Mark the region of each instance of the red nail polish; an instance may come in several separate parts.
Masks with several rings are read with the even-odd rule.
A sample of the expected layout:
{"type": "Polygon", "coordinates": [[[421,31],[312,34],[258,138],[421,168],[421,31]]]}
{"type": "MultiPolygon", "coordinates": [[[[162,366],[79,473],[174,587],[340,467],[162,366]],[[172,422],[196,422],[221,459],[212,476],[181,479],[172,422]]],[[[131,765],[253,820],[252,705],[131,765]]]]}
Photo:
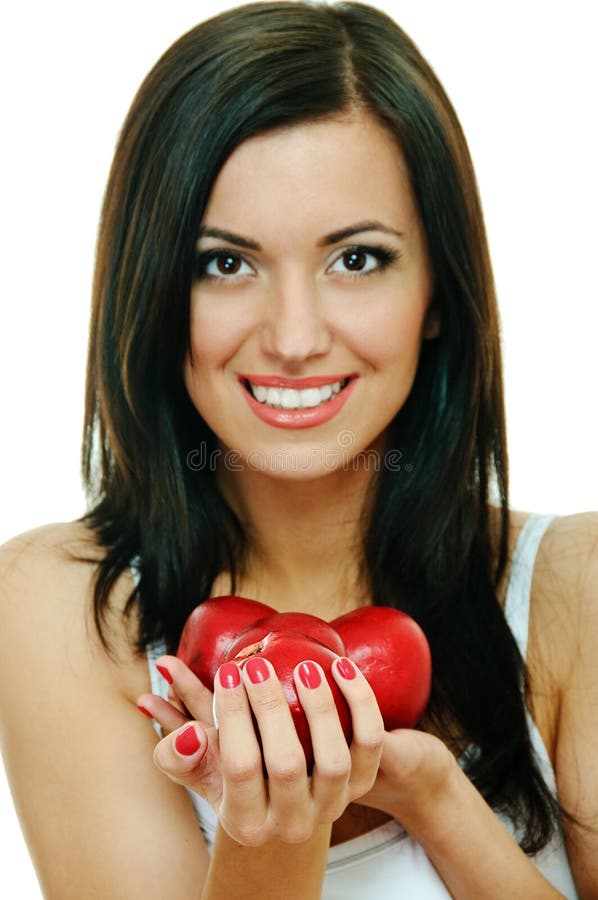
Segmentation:
{"type": "Polygon", "coordinates": [[[178,752],[186,757],[192,755],[199,749],[200,745],[194,726],[190,725],[185,730],[178,734],[175,740],[175,747],[178,752]]]}
{"type": "Polygon", "coordinates": [[[228,689],[232,689],[239,686],[241,680],[239,668],[234,662],[229,662],[222,665],[219,670],[219,681],[222,687],[228,689]]]}
{"type": "Polygon", "coordinates": [[[263,660],[256,656],[249,658],[245,664],[245,669],[251,682],[255,684],[263,683],[268,679],[270,674],[267,665],[263,660]]]}
{"type": "Polygon", "coordinates": [[[301,682],[306,688],[314,689],[320,686],[322,680],[320,672],[315,663],[309,661],[301,663],[298,667],[298,675],[301,682]]]}
{"type": "Polygon", "coordinates": [[[140,705],[137,705],[137,708],[144,714],[149,718],[152,719],[154,718],[151,712],[150,712],[144,707],[140,705]]]}
{"type": "Polygon", "coordinates": [[[172,676],[169,671],[166,667],[160,665],[156,665],[156,667],[159,672],[165,679],[169,684],[173,684],[173,680],[172,676]]]}
{"type": "Polygon", "coordinates": [[[351,680],[355,678],[357,673],[354,664],[347,658],[340,657],[337,661],[337,670],[340,675],[347,680],[351,680]]]}

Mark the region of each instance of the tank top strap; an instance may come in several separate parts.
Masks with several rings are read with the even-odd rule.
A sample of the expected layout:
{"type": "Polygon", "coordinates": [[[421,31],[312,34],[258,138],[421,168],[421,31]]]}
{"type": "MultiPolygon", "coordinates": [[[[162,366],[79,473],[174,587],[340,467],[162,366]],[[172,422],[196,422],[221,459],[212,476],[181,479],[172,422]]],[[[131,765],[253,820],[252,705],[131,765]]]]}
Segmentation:
{"type": "Polygon", "coordinates": [[[136,587],[138,588],[139,586],[141,575],[141,558],[137,555],[130,560],[130,569],[133,580],[136,587]]]}
{"type": "MultiPolygon", "coordinates": [[[[166,645],[164,640],[160,640],[147,645],[146,652],[151,688],[152,693],[161,697],[166,700],[168,699],[168,686],[165,680],[160,674],[156,668],[156,662],[159,657],[166,654],[166,645]]],[[[136,587],[139,587],[140,577],[140,558],[137,556],[130,561],[130,569],[136,587]]],[[[152,724],[160,739],[163,736],[161,726],[152,718],[152,724]]]]}
{"type": "Polygon", "coordinates": [[[534,567],[537,553],[540,543],[548,527],[555,517],[555,514],[534,514],[529,516],[521,530],[515,549],[512,560],[505,604],[505,617],[515,639],[522,657],[525,661],[527,651],[531,590],[534,567]]]}

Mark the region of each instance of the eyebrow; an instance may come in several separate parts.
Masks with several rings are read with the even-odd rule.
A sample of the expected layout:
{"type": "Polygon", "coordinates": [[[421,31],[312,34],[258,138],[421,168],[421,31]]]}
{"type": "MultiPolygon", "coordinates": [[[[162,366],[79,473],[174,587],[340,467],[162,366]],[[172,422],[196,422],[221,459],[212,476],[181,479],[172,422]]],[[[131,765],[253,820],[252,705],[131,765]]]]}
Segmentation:
{"type": "MultiPolygon", "coordinates": [[[[371,231],[377,231],[394,235],[398,237],[403,237],[404,233],[391,228],[376,220],[368,220],[356,223],[328,234],[317,241],[317,247],[323,247],[337,243],[355,234],[371,231]]],[[[262,251],[260,244],[246,237],[215,227],[201,226],[198,233],[198,240],[209,237],[216,238],[246,249],[262,251]]]]}

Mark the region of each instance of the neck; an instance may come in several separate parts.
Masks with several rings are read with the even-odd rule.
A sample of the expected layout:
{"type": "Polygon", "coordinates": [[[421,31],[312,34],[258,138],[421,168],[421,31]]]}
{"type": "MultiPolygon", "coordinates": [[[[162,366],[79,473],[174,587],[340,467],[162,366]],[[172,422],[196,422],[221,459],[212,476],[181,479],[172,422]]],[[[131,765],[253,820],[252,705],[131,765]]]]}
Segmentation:
{"type": "Polygon", "coordinates": [[[312,480],[297,480],[274,478],[266,473],[244,470],[240,472],[219,471],[219,484],[227,500],[243,523],[249,538],[249,552],[238,591],[280,609],[310,612],[328,619],[368,601],[368,591],[361,574],[362,538],[362,514],[372,476],[371,472],[361,470],[332,472],[312,480]]]}

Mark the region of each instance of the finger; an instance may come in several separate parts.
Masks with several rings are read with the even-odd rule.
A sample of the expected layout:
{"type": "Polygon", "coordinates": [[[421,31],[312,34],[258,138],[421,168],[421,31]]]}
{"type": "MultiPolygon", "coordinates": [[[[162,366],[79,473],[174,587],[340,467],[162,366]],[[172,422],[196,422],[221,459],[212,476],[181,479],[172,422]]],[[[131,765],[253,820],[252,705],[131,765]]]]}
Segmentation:
{"type": "Polygon", "coordinates": [[[334,821],[343,813],[349,801],[347,787],[351,775],[352,761],[351,754],[342,728],[333,694],[321,666],[310,660],[301,663],[295,668],[294,677],[300,701],[308,720],[314,753],[314,765],[311,790],[314,804],[321,822],[334,821]]]}
{"type": "Polygon", "coordinates": [[[262,744],[262,752],[268,776],[268,792],[270,800],[270,817],[279,839],[290,844],[307,840],[313,829],[310,787],[307,773],[306,760],[282,686],[271,663],[257,656],[247,660],[243,669],[243,681],[257,723],[262,744]]]}
{"type": "Polygon", "coordinates": [[[245,845],[263,843],[268,801],[263,772],[262,754],[253,723],[250,706],[238,666],[233,662],[222,664],[215,678],[215,704],[218,722],[220,754],[223,782],[223,797],[219,816],[222,826],[232,838],[245,845]]]}
{"type": "Polygon", "coordinates": [[[213,695],[202,683],[192,671],[178,657],[166,655],[158,658],[155,665],[170,685],[169,694],[175,701],[179,700],[184,707],[180,710],[183,714],[188,710],[190,718],[203,722],[212,723],[212,709],[213,695]]]}
{"type": "Polygon", "coordinates": [[[153,759],[157,768],[171,780],[194,791],[202,796],[217,810],[222,798],[222,780],[220,770],[217,730],[212,726],[204,726],[196,721],[187,723],[161,740],[154,749],[153,759]]]}
{"type": "Polygon", "coordinates": [[[193,719],[193,716],[182,701],[178,698],[174,689],[171,685],[168,690],[167,698],[169,703],[177,710],[184,715],[186,719],[193,719]]]}
{"type": "Polygon", "coordinates": [[[375,695],[367,680],[351,660],[341,657],[334,661],[331,668],[332,674],[350,708],[352,718],[353,732],[350,751],[352,761],[350,787],[353,801],[364,794],[373,786],[379,767],[385,738],[384,724],[375,695]]]}
{"type": "Polygon", "coordinates": [[[152,694],[143,694],[138,697],[136,702],[139,709],[147,716],[153,719],[160,725],[162,732],[162,736],[164,736],[185,724],[189,721],[189,717],[184,714],[174,707],[171,703],[156,695],[152,694]]]}

